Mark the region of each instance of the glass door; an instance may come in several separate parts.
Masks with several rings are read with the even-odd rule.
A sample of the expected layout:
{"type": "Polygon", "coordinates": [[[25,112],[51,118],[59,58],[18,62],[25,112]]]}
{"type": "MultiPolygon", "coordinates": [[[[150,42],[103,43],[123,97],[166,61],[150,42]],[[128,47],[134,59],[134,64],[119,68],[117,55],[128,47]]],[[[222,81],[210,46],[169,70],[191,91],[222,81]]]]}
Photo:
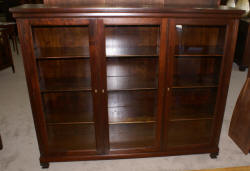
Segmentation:
{"type": "Polygon", "coordinates": [[[138,149],[148,149],[157,147],[160,134],[157,130],[160,126],[159,119],[159,60],[160,38],[160,25],[105,25],[106,47],[106,59],[108,106],[109,130],[110,151],[138,149]]]}
{"type": "Polygon", "coordinates": [[[200,25],[196,23],[194,24],[184,24],[180,21],[176,20],[176,23],[172,23],[171,27],[175,29],[170,34],[175,41],[170,43],[174,44],[173,56],[171,56],[171,65],[173,65],[173,69],[171,75],[171,96],[169,102],[171,106],[169,110],[168,125],[168,135],[167,144],[168,148],[186,146],[208,144],[211,142],[213,126],[216,113],[217,95],[219,87],[219,81],[224,48],[226,29],[226,25],[217,24],[217,25],[212,22],[210,24],[204,25],[204,23],[210,23],[205,21],[200,25]]]}
{"type": "Polygon", "coordinates": [[[96,151],[95,122],[93,108],[93,94],[92,92],[93,82],[91,78],[91,68],[89,48],[89,29],[88,25],[80,26],[65,26],[33,26],[32,29],[36,60],[40,81],[40,91],[42,95],[43,105],[46,120],[48,140],[49,152],[87,151],[96,151]]]}

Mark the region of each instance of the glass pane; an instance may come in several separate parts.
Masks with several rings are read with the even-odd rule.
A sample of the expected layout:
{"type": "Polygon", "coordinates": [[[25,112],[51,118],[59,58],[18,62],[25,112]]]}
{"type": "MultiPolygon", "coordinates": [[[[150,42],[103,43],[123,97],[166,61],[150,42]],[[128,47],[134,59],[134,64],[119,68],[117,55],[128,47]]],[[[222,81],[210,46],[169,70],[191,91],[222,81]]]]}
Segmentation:
{"type": "Polygon", "coordinates": [[[214,114],[217,95],[217,89],[219,82],[220,72],[225,39],[226,27],[224,26],[198,26],[180,25],[176,25],[176,40],[174,60],[173,89],[171,102],[172,106],[170,115],[172,120],[183,119],[212,118],[214,114]]]}
{"type": "Polygon", "coordinates": [[[175,47],[174,68],[174,80],[173,85],[177,87],[194,86],[217,86],[219,80],[221,60],[222,60],[226,28],[223,26],[194,26],[176,25],[176,43],[175,47]]]}
{"type": "Polygon", "coordinates": [[[95,132],[94,125],[92,124],[71,124],[67,125],[49,125],[48,127],[49,151],[56,152],[64,152],[70,150],[95,150],[96,146],[95,139],[95,132]]]}
{"type": "Polygon", "coordinates": [[[186,146],[198,144],[205,144],[210,143],[212,130],[213,121],[215,113],[216,102],[222,61],[224,48],[226,28],[225,26],[185,25],[176,25],[176,29],[175,33],[176,39],[174,59],[172,90],[172,96],[170,100],[171,106],[169,116],[170,114],[168,134],[168,147],[181,146],[186,146]]]}
{"type": "Polygon", "coordinates": [[[154,123],[150,123],[146,124],[122,124],[118,125],[116,124],[112,125],[111,123],[110,128],[110,145],[112,149],[123,149],[139,147],[153,147],[155,140],[155,138],[156,128],[154,123]]]}
{"type": "Polygon", "coordinates": [[[221,61],[221,57],[216,57],[212,56],[206,57],[195,57],[192,56],[188,57],[175,57],[174,60],[174,80],[173,84],[175,87],[196,86],[216,86],[218,85],[220,69],[221,61]]]}
{"type": "Polygon", "coordinates": [[[142,58],[136,58],[130,59],[126,58],[114,59],[107,59],[107,76],[108,90],[130,89],[139,88],[157,88],[158,86],[158,59],[156,58],[144,58],[140,57],[142,58]]]}
{"type": "Polygon", "coordinates": [[[43,26],[39,27],[34,27],[32,28],[33,32],[33,36],[34,40],[35,50],[37,58],[52,57],[88,57],[89,55],[89,46],[88,27],[86,26],[43,26]]]}
{"type": "Polygon", "coordinates": [[[180,146],[185,146],[197,144],[209,144],[211,139],[212,129],[212,120],[188,120],[190,121],[185,121],[169,122],[168,133],[168,141],[167,143],[169,147],[180,146]]]}
{"type": "Polygon", "coordinates": [[[190,55],[218,55],[218,56],[223,54],[224,43],[225,39],[226,27],[224,26],[198,26],[176,25],[176,43],[175,48],[176,46],[175,53],[177,55],[183,55],[181,56],[190,55]]]}
{"type": "Polygon", "coordinates": [[[130,57],[139,56],[158,56],[159,42],[159,30],[160,32],[159,26],[108,26],[105,31],[106,39],[106,55],[107,57],[112,56],[126,56],[130,57]]]}
{"type": "Polygon", "coordinates": [[[74,90],[91,89],[91,75],[90,60],[88,59],[55,59],[51,60],[47,59],[49,60],[39,60],[38,62],[38,66],[40,74],[40,79],[41,89],[45,91],[54,90],[74,90]]]}
{"type": "Polygon", "coordinates": [[[214,116],[217,90],[217,88],[194,88],[192,89],[173,89],[172,93],[170,115],[172,120],[184,119],[201,118],[211,118],[214,116]]]}
{"type": "Polygon", "coordinates": [[[154,91],[125,91],[109,92],[108,97],[108,101],[109,119],[110,123],[123,122],[133,122],[154,121],[156,120],[157,104],[157,97],[158,95],[156,90],[152,90],[154,91]]]}
{"type": "Polygon", "coordinates": [[[59,92],[57,93],[47,93],[43,94],[43,99],[46,113],[46,117],[47,121],[49,124],[58,123],[70,123],[79,122],[77,123],[84,122],[94,122],[93,115],[93,102],[91,92],[65,92],[61,93],[59,92]]]}
{"type": "Polygon", "coordinates": [[[89,52],[89,45],[88,26],[40,26],[38,27],[32,27],[34,45],[40,76],[41,89],[44,91],[63,90],[68,90],[91,89],[91,74],[89,52]]]}
{"type": "Polygon", "coordinates": [[[147,147],[153,147],[156,143],[156,137],[158,94],[158,63],[159,59],[158,55],[160,27],[158,26],[106,26],[105,30],[106,38],[107,73],[108,99],[109,126],[110,144],[110,149],[121,149],[147,147]]]}
{"type": "Polygon", "coordinates": [[[95,131],[93,111],[93,102],[91,92],[72,92],[63,92],[43,93],[43,100],[45,116],[47,124],[49,143],[49,147],[52,152],[56,152],[72,150],[91,150],[95,149],[95,131]]]}
{"type": "Polygon", "coordinates": [[[42,26],[40,27],[32,27],[33,33],[36,57],[43,101],[44,111],[47,124],[49,151],[52,152],[65,152],[71,150],[96,150],[95,132],[93,108],[93,100],[91,90],[91,70],[89,52],[89,47],[88,26],[42,26]]]}

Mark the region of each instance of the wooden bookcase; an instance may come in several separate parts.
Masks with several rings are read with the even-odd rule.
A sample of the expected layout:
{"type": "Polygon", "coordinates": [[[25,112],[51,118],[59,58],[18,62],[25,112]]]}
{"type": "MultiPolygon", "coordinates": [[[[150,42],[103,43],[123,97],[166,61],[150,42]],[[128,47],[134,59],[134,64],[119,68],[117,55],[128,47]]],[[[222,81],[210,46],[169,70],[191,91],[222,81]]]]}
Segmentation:
{"type": "Polygon", "coordinates": [[[218,145],[224,112],[238,28],[238,19],[243,11],[224,7],[202,8],[188,8],[152,5],[139,5],[123,8],[114,4],[110,6],[82,6],[66,8],[62,6],[54,7],[43,5],[26,5],[11,9],[17,21],[31,103],[41,155],[40,161],[43,168],[49,167],[49,162],[144,157],[175,155],[201,153],[210,153],[212,158],[216,158],[219,151],[218,145]]]}

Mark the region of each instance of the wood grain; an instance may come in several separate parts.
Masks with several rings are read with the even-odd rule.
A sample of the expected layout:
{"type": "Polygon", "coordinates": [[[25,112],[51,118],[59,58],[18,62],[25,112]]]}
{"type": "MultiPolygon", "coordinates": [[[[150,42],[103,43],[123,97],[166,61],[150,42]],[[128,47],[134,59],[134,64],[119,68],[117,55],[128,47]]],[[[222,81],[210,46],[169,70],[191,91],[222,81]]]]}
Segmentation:
{"type": "Polygon", "coordinates": [[[213,5],[215,6],[220,4],[220,0],[208,0],[210,1],[204,0],[174,0],[176,1],[170,0],[95,0],[90,2],[87,0],[71,0],[70,2],[66,0],[44,0],[44,3],[48,5],[82,5],[91,3],[108,4],[141,4],[145,5],[156,4],[175,5],[183,5],[185,4],[197,6],[213,5]]]}
{"type": "Polygon", "coordinates": [[[249,138],[250,132],[250,112],[249,108],[250,104],[250,72],[249,70],[248,77],[240,94],[237,101],[236,105],[234,109],[233,115],[232,117],[229,131],[229,135],[240,148],[245,154],[248,154],[250,151],[250,136],[249,138]]]}

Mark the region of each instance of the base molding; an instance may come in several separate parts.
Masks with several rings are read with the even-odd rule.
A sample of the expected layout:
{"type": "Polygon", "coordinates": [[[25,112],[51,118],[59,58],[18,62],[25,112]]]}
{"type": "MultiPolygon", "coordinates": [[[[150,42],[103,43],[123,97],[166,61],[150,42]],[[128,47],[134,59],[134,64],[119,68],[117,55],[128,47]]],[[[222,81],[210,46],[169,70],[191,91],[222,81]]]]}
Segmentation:
{"type": "Polygon", "coordinates": [[[40,162],[43,169],[44,167],[42,166],[48,166],[45,164],[52,162],[58,162],[77,161],[97,160],[104,160],[119,159],[138,158],[157,157],[161,157],[172,156],[181,155],[200,154],[209,154],[211,158],[218,155],[219,153],[219,148],[217,147],[212,147],[214,148],[201,149],[197,149],[177,151],[178,150],[172,151],[164,152],[160,152],[140,153],[115,154],[95,155],[69,155],[45,155],[40,157],[40,162]]]}

